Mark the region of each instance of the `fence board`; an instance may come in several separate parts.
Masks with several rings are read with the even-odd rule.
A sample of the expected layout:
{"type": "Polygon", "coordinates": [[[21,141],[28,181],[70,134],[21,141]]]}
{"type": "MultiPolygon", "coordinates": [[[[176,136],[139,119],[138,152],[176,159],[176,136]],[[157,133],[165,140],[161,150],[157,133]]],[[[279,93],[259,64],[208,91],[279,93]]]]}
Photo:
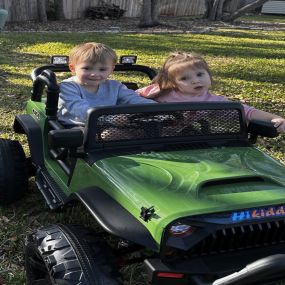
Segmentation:
{"type": "MultiPolygon", "coordinates": [[[[37,20],[38,16],[37,5],[37,0],[0,0],[0,8],[8,10],[8,16],[7,21],[16,21],[37,20]]],[[[160,14],[163,15],[179,16],[200,15],[205,12],[205,8],[204,1],[198,0],[161,0],[160,14]]],[[[97,6],[101,0],[63,0],[63,14],[66,19],[72,19],[83,18],[86,8],[93,6],[97,6]]],[[[134,0],[104,0],[105,3],[118,5],[122,9],[126,10],[124,17],[139,17],[141,12],[142,1],[134,0]]],[[[233,11],[237,9],[241,3],[253,1],[253,0],[232,0],[227,3],[227,11],[233,11]]]]}
{"type": "Polygon", "coordinates": [[[30,1],[24,0],[0,0],[0,8],[8,11],[8,14],[7,21],[22,21],[33,20],[37,19],[38,15],[37,10],[37,0],[28,0],[30,1]]]}
{"type": "Polygon", "coordinates": [[[37,18],[38,14],[38,8],[37,1],[28,1],[28,8],[29,14],[29,18],[33,17],[37,18]]]}
{"type": "Polygon", "coordinates": [[[176,0],[161,0],[161,7],[160,11],[161,15],[179,16],[200,15],[204,13],[205,12],[205,8],[204,1],[195,0],[191,0],[180,2],[182,1],[176,0]]]}

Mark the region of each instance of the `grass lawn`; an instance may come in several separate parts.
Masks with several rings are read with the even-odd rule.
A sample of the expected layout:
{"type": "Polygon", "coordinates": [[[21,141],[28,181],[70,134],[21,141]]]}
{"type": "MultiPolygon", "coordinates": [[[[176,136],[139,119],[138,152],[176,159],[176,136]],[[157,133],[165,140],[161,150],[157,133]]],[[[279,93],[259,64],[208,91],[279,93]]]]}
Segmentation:
{"type": "Polygon", "coordinates": [[[274,23],[278,23],[285,24],[285,15],[280,14],[274,15],[263,14],[259,15],[255,15],[243,16],[237,19],[239,20],[249,22],[259,22],[274,23]]]}
{"type": "MultiPolygon", "coordinates": [[[[228,96],[234,99],[241,99],[274,111],[284,114],[285,98],[285,31],[257,31],[220,29],[207,34],[115,34],[47,32],[43,33],[0,33],[0,114],[0,138],[20,139],[28,153],[25,137],[13,134],[12,127],[14,116],[24,112],[25,102],[30,96],[31,84],[30,73],[33,68],[48,63],[50,55],[61,54],[68,54],[69,50],[76,44],[89,41],[102,42],[114,48],[119,55],[132,54],[138,55],[138,63],[158,68],[168,53],[175,50],[194,51],[203,55],[212,69],[215,82],[213,89],[214,93],[228,96]]],[[[52,213],[46,209],[41,197],[35,188],[33,179],[30,179],[30,191],[26,198],[8,207],[0,207],[0,284],[24,284],[22,248],[25,234],[42,225],[50,223],[61,222],[67,223],[81,221],[87,225],[91,222],[87,214],[79,207],[69,208],[61,213],[52,213]]],[[[278,159],[284,162],[284,135],[270,141],[262,141],[260,147],[271,153],[278,159]]],[[[143,284],[138,268],[129,268],[127,273],[129,284],[136,285],[143,284]]]]}

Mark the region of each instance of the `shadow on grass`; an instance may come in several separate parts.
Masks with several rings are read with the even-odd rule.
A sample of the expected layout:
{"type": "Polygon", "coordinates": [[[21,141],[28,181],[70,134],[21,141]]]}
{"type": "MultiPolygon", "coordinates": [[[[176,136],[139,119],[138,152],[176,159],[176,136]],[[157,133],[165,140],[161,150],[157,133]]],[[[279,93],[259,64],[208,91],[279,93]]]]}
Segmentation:
{"type": "MultiPolygon", "coordinates": [[[[138,54],[159,54],[169,52],[176,49],[185,50],[193,50],[210,55],[231,55],[235,57],[275,58],[277,57],[284,58],[285,54],[285,43],[282,44],[280,38],[280,44],[273,43],[276,38],[268,37],[268,43],[260,43],[257,48],[256,43],[238,42],[232,43],[232,38],[234,38],[252,39],[253,35],[243,34],[220,33],[216,32],[214,34],[210,33],[206,34],[160,34],[156,35],[148,34],[108,34],[76,33],[76,37],[67,33],[61,33],[59,42],[59,35],[55,33],[45,33],[45,37],[40,33],[33,33],[33,37],[28,37],[23,35],[18,39],[17,37],[5,35],[4,42],[1,49],[13,48],[15,45],[26,46],[45,44],[47,46],[42,48],[46,50],[48,57],[49,47],[50,43],[60,43],[66,45],[67,50],[79,43],[90,41],[96,41],[103,42],[116,50],[122,49],[127,50],[134,51],[138,54]],[[228,44],[217,41],[217,36],[227,41],[228,37],[228,44]]],[[[20,57],[24,57],[25,63],[30,63],[34,62],[34,66],[43,62],[47,62],[44,55],[29,55],[19,53],[20,57]]],[[[267,39],[265,35],[261,35],[255,38],[265,41],[267,39]]]]}
{"type": "MultiPolygon", "coordinates": [[[[270,35],[270,32],[266,31],[254,31],[236,30],[226,30],[220,29],[222,30],[216,30],[211,32],[210,34],[214,36],[216,35],[217,36],[233,38],[244,39],[245,39],[266,40],[271,41],[271,40],[284,41],[285,37],[284,32],[280,31],[280,34],[270,35]]],[[[278,30],[274,31],[278,33],[278,30]]]]}
{"type": "Polygon", "coordinates": [[[230,70],[224,71],[217,71],[216,70],[215,75],[223,78],[236,79],[251,82],[253,81],[261,83],[276,84],[283,84],[285,76],[285,72],[283,71],[279,73],[273,74],[267,74],[271,71],[265,72],[259,72],[257,71],[253,68],[246,68],[242,69],[242,67],[238,65],[237,65],[230,67],[230,70]]]}

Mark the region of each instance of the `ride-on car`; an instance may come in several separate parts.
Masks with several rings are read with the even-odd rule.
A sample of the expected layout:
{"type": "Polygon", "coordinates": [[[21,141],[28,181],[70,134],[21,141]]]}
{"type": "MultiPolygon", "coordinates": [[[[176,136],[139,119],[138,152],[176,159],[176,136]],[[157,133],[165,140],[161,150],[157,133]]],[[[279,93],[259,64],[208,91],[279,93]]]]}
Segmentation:
{"type": "MultiPolygon", "coordinates": [[[[258,136],[273,137],[278,135],[274,127],[269,123],[258,121],[246,122],[243,107],[239,102],[191,103],[170,103],[100,107],[89,110],[87,122],[85,128],[66,128],[57,119],[57,109],[59,89],[55,72],[68,72],[68,67],[61,57],[53,57],[56,63],[37,68],[33,71],[33,85],[31,99],[27,102],[26,113],[17,115],[14,122],[15,133],[26,134],[31,156],[27,158],[19,142],[6,139],[0,139],[0,203],[11,203],[24,195],[27,188],[28,171],[27,165],[33,166],[37,187],[51,210],[60,209],[74,201],[81,203],[104,231],[99,234],[96,230],[78,225],[52,224],[39,229],[28,235],[25,241],[25,267],[28,284],[96,284],[112,285],[125,284],[120,274],[121,267],[138,262],[143,263],[148,277],[146,283],[155,285],[252,284],[271,284],[285,278],[285,165],[256,148],[254,144],[258,136]]],[[[152,79],[156,72],[147,66],[132,64],[132,58],[125,57],[115,70],[145,72],[152,79]]],[[[128,82],[128,86],[135,88],[135,82],[128,82]]]]}

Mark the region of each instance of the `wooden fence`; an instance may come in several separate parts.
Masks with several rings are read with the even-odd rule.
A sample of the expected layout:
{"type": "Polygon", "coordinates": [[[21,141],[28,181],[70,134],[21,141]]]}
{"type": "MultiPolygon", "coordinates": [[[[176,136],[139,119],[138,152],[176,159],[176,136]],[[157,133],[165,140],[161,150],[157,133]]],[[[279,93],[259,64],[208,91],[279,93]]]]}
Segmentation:
{"type": "MultiPolygon", "coordinates": [[[[81,1],[73,0],[63,0],[64,4],[63,13],[66,19],[73,19],[80,18],[84,17],[84,11],[89,7],[96,6],[99,4],[100,0],[79,0],[81,1]]],[[[140,1],[134,0],[106,0],[103,2],[110,4],[114,4],[120,6],[120,8],[126,10],[125,17],[139,17],[141,8],[140,1]]]]}
{"type": "MultiPolygon", "coordinates": [[[[0,0],[0,9],[4,9],[8,10],[8,16],[7,21],[17,21],[38,20],[38,13],[37,0],[0,0]]],[[[203,14],[205,10],[204,1],[198,0],[161,0],[161,15],[182,16],[195,15],[199,15],[203,14]]],[[[84,17],[84,12],[86,8],[98,5],[100,0],[63,0],[63,14],[66,19],[75,19],[84,17]]],[[[124,17],[139,17],[140,15],[142,5],[142,1],[136,0],[105,0],[106,3],[118,5],[122,9],[126,10],[124,17]]]]}
{"type": "MultiPolygon", "coordinates": [[[[37,4],[38,0],[0,0],[0,9],[4,9],[8,10],[8,16],[7,21],[17,21],[38,20],[38,6],[37,4]]],[[[200,0],[161,0],[160,14],[163,15],[178,16],[201,15],[205,12],[205,8],[204,1],[200,0]]],[[[89,7],[96,6],[99,4],[100,0],[63,0],[63,14],[65,19],[72,19],[83,18],[85,9],[89,7]]],[[[142,0],[104,0],[105,3],[118,5],[122,9],[126,10],[124,17],[139,17],[140,15],[142,4],[142,0]]],[[[245,2],[254,1],[252,0],[231,0],[227,6],[227,11],[235,11],[239,6],[245,2]]],[[[48,0],[51,1],[58,1],[56,0],[48,0]]]]}
{"type": "Polygon", "coordinates": [[[8,11],[8,16],[7,21],[22,21],[33,20],[37,19],[38,15],[37,4],[37,0],[0,0],[0,9],[4,9],[8,11]]]}

